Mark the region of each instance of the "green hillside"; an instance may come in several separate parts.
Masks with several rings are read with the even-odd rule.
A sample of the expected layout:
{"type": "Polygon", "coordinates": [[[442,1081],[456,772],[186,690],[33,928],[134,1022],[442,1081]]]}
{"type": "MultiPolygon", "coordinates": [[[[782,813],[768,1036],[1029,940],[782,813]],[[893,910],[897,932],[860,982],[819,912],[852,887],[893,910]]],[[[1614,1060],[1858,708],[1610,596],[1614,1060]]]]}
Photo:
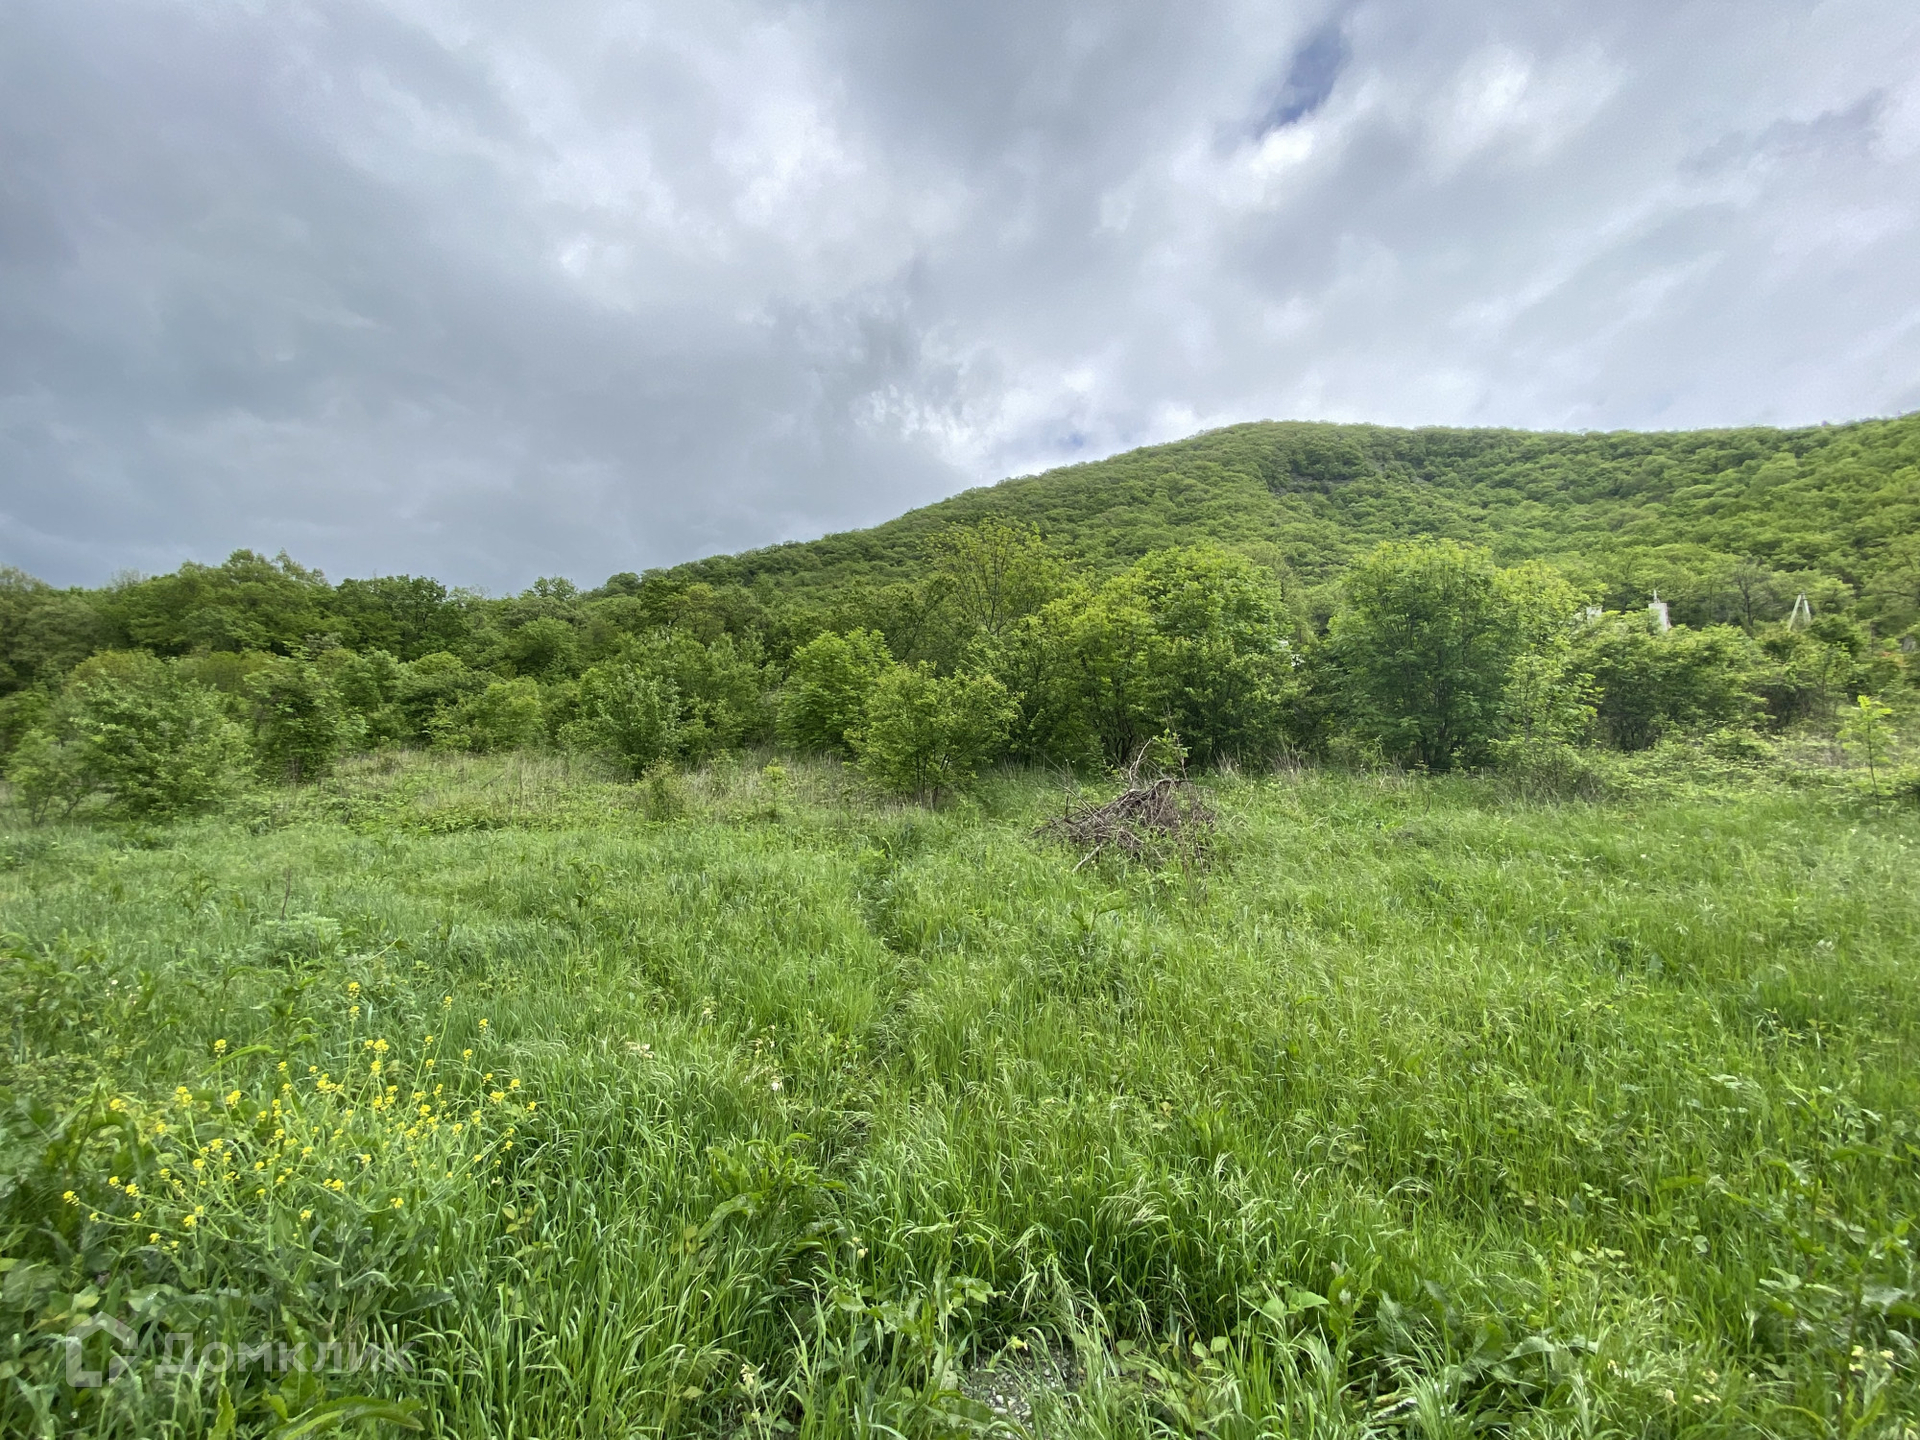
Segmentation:
{"type": "Polygon", "coordinates": [[[1208,538],[1241,547],[1270,545],[1302,579],[1324,581],[1380,540],[1430,534],[1489,545],[1504,564],[1533,557],[1583,561],[1625,603],[1653,585],[1714,610],[1718,572],[1743,559],[1780,574],[1841,581],[1876,614],[1891,607],[1881,593],[1920,576],[1920,415],[1816,428],[1572,434],[1283,422],[1250,423],[967,492],[869,529],[695,562],[670,572],[676,578],[792,591],[909,580],[921,573],[925,540],[943,527],[993,515],[1029,522],[1089,567],[1108,572],[1156,549],[1208,538]]]}
{"type": "Polygon", "coordinates": [[[433,1440],[637,1436],[698,1440],[1261,1440],[1270,1437],[1920,1438],[1920,888],[1920,417],[1817,430],[1578,436],[1259,423],[972,492],[871,530],[578,587],[557,577],[492,599],[415,575],[342,579],[256,552],[82,591],[0,569],[0,1435],[278,1439],[410,1427],[433,1440]]]}

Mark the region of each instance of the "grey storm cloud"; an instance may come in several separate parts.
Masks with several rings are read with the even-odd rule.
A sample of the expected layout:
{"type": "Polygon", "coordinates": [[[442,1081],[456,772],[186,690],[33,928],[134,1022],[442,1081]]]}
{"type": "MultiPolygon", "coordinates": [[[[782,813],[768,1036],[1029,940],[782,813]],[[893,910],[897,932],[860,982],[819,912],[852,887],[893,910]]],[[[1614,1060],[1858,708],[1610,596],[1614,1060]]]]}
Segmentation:
{"type": "Polygon", "coordinates": [[[1584,428],[1816,422],[1920,407],[1920,10],[1907,0],[1543,6],[1516,0],[1368,0],[1331,4],[497,3],[493,0],[16,0],[0,5],[0,560],[75,584],[254,546],[349,575],[401,570],[502,589],[550,572],[581,579],[871,522],[969,485],[1253,417],[1584,428]]]}

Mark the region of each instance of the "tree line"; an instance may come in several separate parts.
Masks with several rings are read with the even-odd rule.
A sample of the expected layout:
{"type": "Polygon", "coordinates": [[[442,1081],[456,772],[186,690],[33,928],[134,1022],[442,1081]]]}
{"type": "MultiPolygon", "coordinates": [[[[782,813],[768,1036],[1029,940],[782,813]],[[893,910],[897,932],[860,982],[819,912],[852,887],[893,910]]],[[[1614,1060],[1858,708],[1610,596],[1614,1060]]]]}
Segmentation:
{"type": "Polygon", "coordinates": [[[407,575],[331,583],[289,559],[248,553],[95,590],[56,590],[15,571],[0,572],[0,750],[16,793],[37,815],[103,807],[141,816],[211,807],[250,776],[291,783],[322,777],[343,754],[395,745],[481,752],[543,746],[597,754],[631,775],[761,744],[842,755],[888,791],[932,801],[960,790],[1001,759],[1085,772],[1118,765],[1161,736],[1199,766],[1269,763],[1282,756],[1452,769],[1561,764],[1584,747],[1642,750],[1677,732],[1783,727],[1912,694],[1909,652],[1853,614],[1811,603],[1780,619],[1686,625],[1644,604],[1615,607],[1589,574],[1539,561],[1501,566],[1488,549],[1447,539],[1384,540],[1330,580],[1305,585],[1270,547],[1193,544],[1157,549],[1105,573],[1077,561],[1030,523],[993,516],[929,533],[915,579],[875,584],[855,580],[796,594],[693,578],[685,571],[616,575],[589,592],[554,578],[498,600],[407,575]]]}

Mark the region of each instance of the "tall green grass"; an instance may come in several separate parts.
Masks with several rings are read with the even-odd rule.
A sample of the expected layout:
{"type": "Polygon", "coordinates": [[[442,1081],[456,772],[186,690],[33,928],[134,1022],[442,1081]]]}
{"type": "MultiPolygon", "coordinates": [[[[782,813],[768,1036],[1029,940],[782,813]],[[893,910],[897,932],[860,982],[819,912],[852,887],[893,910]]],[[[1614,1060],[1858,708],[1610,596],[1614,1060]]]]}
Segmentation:
{"type": "Polygon", "coordinates": [[[972,1398],[999,1371],[1047,1435],[1916,1434],[1916,1277],[1907,1225],[1920,1199],[1917,825],[1833,795],[1752,790],[1595,804],[1522,804],[1484,784],[1309,772],[1215,782],[1226,831],[1206,873],[1090,867],[1031,833],[1060,797],[1046,776],[1004,775],[972,805],[933,813],[868,801],[831,765],[733,766],[627,787],[533,758],[374,761],[240,818],[160,829],[0,828],[5,947],[4,1426],[11,1435],[240,1435],[351,1423],[350,1395],[418,1403],[410,1422],[443,1436],[950,1434],[1014,1424],[972,1398]],[[159,1373],[166,1333],[234,1343],[372,1341],[404,1347],[410,1371],[159,1373]],[[64,1335],[91,1312],[134,1324],[133,1371],[97,1390],[66,1386],[64,1335]]]}

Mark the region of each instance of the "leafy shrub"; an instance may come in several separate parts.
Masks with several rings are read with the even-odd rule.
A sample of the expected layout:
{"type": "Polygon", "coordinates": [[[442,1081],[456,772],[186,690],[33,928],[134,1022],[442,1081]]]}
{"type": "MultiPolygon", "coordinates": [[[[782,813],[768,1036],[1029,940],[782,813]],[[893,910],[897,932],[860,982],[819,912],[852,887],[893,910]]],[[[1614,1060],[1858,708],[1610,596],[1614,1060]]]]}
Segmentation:
{"type": "Polygon", "coordinates": [[[1493,742],[1490,753],[1495,766],[1519,794],[1528,799],[1570,799],[1597,800],[1604,797],[1608,791],[1607,777],[1592,751],[1582,749],[1560,739],[1536,736],[1521,736],[1493,742]]]}
{"type": "Polygon", "coordinates": [[[1755,657],[1751,642],[1738,630],[1723,625],[1696,631],[1679,625],[1663,634],[1642,616],[1610,616],[1589,627],[1577,640],[1572,663],[1595,682],[1597,719],[1606,738],[1623,751],[1649,748],[1669,732],[1718,728],[1750,721],[1758,711],[1758,701],[1748,685],[1755,657]]]}
{"type": "Polygon", "coordinates": [[[392,701],[404,719],[407,737],[423,739],[431,736],[433,724],[440,713],[457,705],[464,697],[485,689],[493,677],[471,670],[458,656],[445,652],[435,652],[400,667],[400,673],[394,683],[392,701]]]}
{"type": "Polygon", "coordinates": [[[769,678],[758,641],[721,634],[706,644],[689,633],[662,630],[629,641],[624,650],[624,660],[672,689],[678,700],[676,752],[690,762],[771,737],[773,725],[769,678]]]}
{"type": "Polygon", "coordinates": [[[345,649],[331,649],[315,660],[337,695],[351,731],[359,743],[373,748],[393,744],[412,738],[409,720],[397,702],[405,670],[400,661],[385,649],[375,649],[359,653],[345,649]]]}
{"type": "Polygon", "coordinates": [[[1906,764],[1891,772],[1888,779],[1888,793],[1894,798],[1909,804],[1920,805],[1920,765],[1906,764]]]}
{"type": "Polygon", "coordinates": [[[575,717],[563,730],[563,741],[571,747],[605,754],[637,774],[659,760],[671,757],[679,747],[681,732],[679,692],[672,683],[628,661],[615,661],[588,669],[580,682],[575,717]]]}
{"type": "Polygon", "coordinates": [[[659,761],[648,767],[643,777],[643,799],[644,811],[648,819],[656,821],[669,821],[683,815],[687,808],[687,799],[684,788],[670,763],[659,761]]]}
{"type": "Polygon", "coordinates": [[[266,778],[294,783],[327,775],[342,748],[347,731],[339,697],[323,674],[310,662],[277,657],[246,680],[246,691],[253,704],[254,744],[260,770],[266,778]]]}
{"type": "Polygon", "coordinates": [[[544,735],[544,711],[539,684],[525,678],[492,682],[485,690],[471,693],[440,713],[430,725],[437,746],[484,753],[515,749],[533,744],[544,735]]]}
{"type": "Polygon", "coordinates": [[[45,719],[53,699],[47,690],[37,687],[0,696],[0,763],[12,754],[26,735],[45,719]]]}
{"type": "Polygon", "coordinates": [[[1338,673],[1352,728],[1377,742],[1385,753],[1438,771],[1483,762],[1519,720],[1523,730],[1539,730],[1527,720],[1552,692],[1561,640],[1576,604],[1568,585],[1537,566],[1503,571],[1485,550],[1445,540],[1383,543],[1356,565],[1345,580],[1343,609],[1334,617],[1328,654],[1338,673]],[[1520,664],[1529,658],[1550,660],[1546,667],[1520,664]]]}
{"type": "Polygon", "coordinates": [[[573,673],[577,667],[578,643],[573,627],[557,617],[543,615],[510,632],[504,642],[505,655],[518,676],[559,677],[573,673]]]}
{"type": "Polygon", "coordinates": [[[857,629],[847,634],[824,633],[796,651],[778,704],[778,731],[781,741],[802,751],[831,751],[850,755],[849,732],[857,729],[863,717],[867,699],[877,679],[893,662],[883,638],[874,631],[857,629]]]}
{"type": "Polygon", "coordinates": [[[1014,710],[1001,682],[989,675],[973,674],[939,677],[925,664],[913,666],[897,665],[882,673],[873,688],[862,723],[851,739],[861,769],[887,790],[932,802],[967,785],[1003,742],[1014,710]]]}
{"type": "Polygon", "coordinates": [[[1880,772],[1888,759],[1893,737],[1893,709],[1869,695],[1861,694],[1856,699],[1855,705],[1843,715],[1839,728],[1839,737],[1846,750],[1868,766],[1871,789],[1878,793],[1880,772]]]}
{"type": "Polygon", "coordinates": [[[1101,759],[1122,765],[1150,738],[1169,726],[1178,731],[1204,764],[1228,757],[1269,755],[1284,743],[1282,722],[1294,683],[1295,658],[1277,595],[1264,572],[1244,558],[1212,546],[1152,553],[1092,592],[1070,592],[981,645],[978,657],[1017,701],[1011,729],[1015,754],[1075,766],[1101,759]]]}
{"type": "Polygon", "coordinates": [[[246,751],[245,736],[226,716],[218,696],[181,678],[171,666],[140,652],[106,652],[79,666],[42,724],[30,732],[14,754],[7,774],[36,820],[55,807],[69,814],[90,797],[102,796],[110,808],[136,818],[161,819],[211,808],[237,788],[246,751]]]}

